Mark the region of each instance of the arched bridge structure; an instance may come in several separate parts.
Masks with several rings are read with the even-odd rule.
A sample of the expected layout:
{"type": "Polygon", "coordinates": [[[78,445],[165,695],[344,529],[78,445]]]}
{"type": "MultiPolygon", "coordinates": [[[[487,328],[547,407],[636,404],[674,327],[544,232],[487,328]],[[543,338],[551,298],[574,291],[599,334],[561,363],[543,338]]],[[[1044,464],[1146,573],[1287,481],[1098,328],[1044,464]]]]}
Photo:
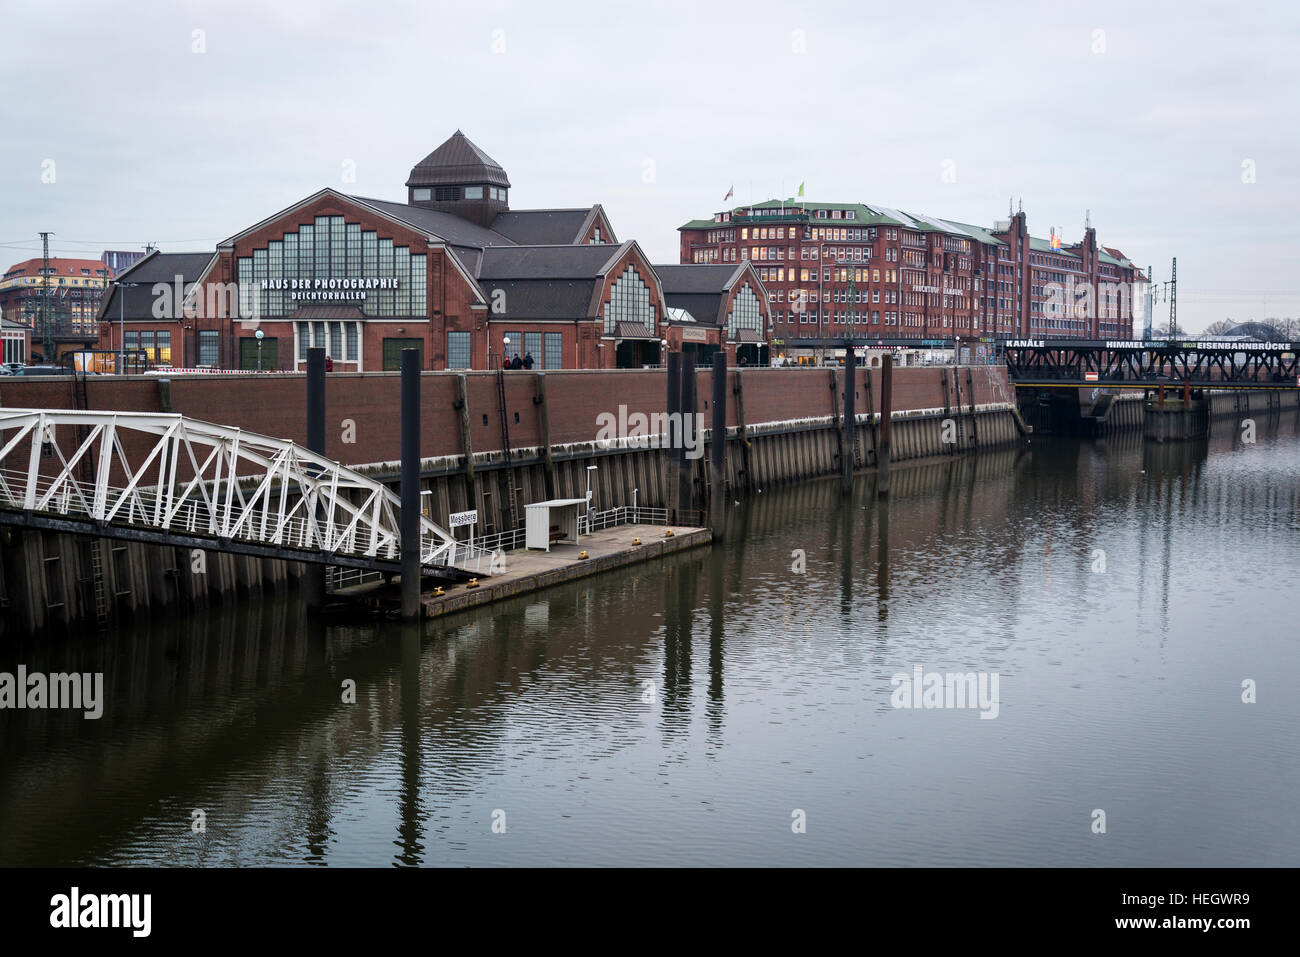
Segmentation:
{"type": "MultiPolygon", "coordinates": [[[[337,566],[397,573],[401,563],[401,501],[397,494],[382,483],[289,441],[184,417],[177,414],[0,408],[0,524],[337,566]]],[[[420,563],[425,574],[450,579],[489,568],[492,554],[458,541],[422,513],[420,517],[420,563]]]]}

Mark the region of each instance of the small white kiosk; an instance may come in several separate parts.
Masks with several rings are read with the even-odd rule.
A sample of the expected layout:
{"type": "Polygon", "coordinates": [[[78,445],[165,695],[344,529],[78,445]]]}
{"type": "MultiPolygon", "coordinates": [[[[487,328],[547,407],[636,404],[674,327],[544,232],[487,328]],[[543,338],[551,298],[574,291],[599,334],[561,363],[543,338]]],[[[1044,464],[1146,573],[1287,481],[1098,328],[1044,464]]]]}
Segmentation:
{"type": "Polygon", "coordinates": [[[526,504],[526,548],[531,549],[540,549],[548,551],[553,543],[577,544],[578,538],[579,516],[587,504],[587,499],[560,499],[526,504]]]}

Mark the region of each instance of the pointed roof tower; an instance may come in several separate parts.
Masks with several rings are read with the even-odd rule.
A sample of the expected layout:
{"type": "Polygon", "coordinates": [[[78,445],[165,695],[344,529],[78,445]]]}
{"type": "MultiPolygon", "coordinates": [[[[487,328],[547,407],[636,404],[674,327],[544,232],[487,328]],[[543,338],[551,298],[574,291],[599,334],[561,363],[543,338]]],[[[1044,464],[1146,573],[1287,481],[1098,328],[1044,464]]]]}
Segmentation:
{"type": "Polygon", "coordinates": [[[413,167],[405,185],[411,187],[486,185],[509,188],[510,184],[505,171],[500,165],[465,136],[462,131],[457,130],[453,135],[413,167]]]}

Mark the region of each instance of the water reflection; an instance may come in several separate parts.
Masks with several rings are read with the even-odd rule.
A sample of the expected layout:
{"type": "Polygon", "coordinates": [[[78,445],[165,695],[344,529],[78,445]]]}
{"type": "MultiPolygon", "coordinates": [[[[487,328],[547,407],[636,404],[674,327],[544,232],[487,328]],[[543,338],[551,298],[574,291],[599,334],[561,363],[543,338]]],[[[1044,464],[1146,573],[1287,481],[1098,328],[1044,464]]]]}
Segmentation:
{"type": "Polygon", "coordinates": [[[0,649],[0,670],[104,671],[109,701],[100,722],[61,712],[7,711],[0,718],[0,864],[740,864],[1257,863],[1294,861],[1300,829],[1288,795],[1296,784],[1295,699],[1281,694],[1247,713],[1235,691],[1244,676],[1290,688],[1300,675],[1289,649],[1287,587],[1299,572],[1296,424],[1285,416],[1260,422],[1256,445],[1225,429],[1200,444],[1145,445],[1138,439],[1038,442],[1014,450],[896,469],[887,503],[864,475],[846,500],[835,480],[773,490],[730,510],[726,547],[696,550],[413,629],[367,620],[309,619],[288,599],[251,603],[115,634],[0,649]],[[914,667],[1000,673],[1004,699],[1000,717],[893,709],[889,675],[914,667]],[[1125,827],[1124,840],[1092,841],[1086,814],[1102,805],[1125,827]],[[790,809],[807,809],[810,831],[792,841],[790,809]],[[193,810],[206,811],[207,831],[191,829],[193,810]],[[707,675],[692,667],[707,652],[707,675]]]}

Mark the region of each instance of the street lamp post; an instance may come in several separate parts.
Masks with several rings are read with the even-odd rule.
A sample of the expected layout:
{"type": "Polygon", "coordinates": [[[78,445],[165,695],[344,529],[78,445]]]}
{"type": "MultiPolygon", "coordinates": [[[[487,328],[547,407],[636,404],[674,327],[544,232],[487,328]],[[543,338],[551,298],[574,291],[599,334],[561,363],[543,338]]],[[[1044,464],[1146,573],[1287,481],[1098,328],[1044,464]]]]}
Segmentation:
{"type": "Polygon", "coordinates": [[[262,350],[264,335],[264,331],[260,329],[255,331],[255,336],[257,343],[257,370],[258,372],[262,371],[262,350]]]}
{"type": "Polygon", "coordinates": [[[113,284],[117,287],[119,302],[119,333],[118,374],[125,374],[125,337],[124,308],[125,288],[134,288],[140,284],[133,282],[124,282],[115,280],[113,284]]]}

